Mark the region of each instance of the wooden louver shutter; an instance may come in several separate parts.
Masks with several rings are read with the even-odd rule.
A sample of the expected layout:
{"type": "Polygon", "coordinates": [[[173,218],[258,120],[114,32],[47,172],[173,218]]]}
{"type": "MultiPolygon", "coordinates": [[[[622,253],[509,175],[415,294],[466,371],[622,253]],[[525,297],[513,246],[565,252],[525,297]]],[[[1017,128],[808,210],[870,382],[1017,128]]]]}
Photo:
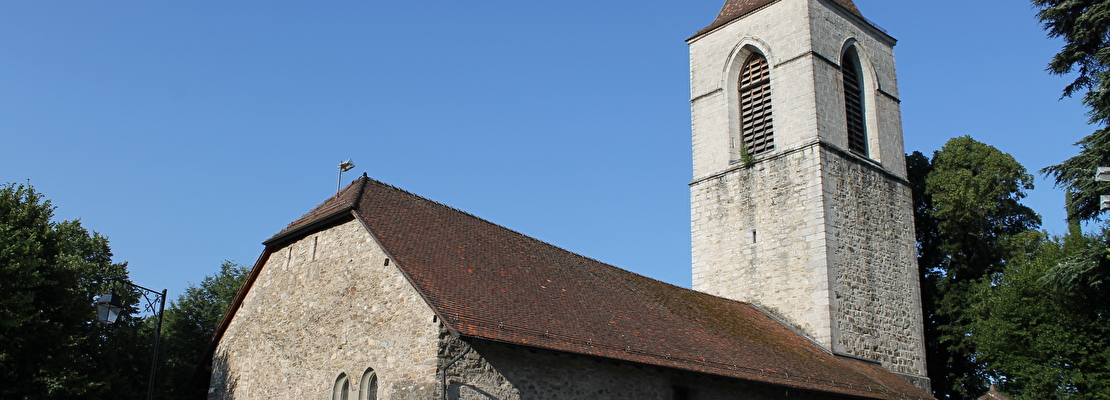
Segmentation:
{"type": "Polygon", "coordinates": [[[739,94],[741,113],[741,128],[743,144],[748,148],[749,154],[754,155],[774,150],[771,98],[770,74],[768,62],[765,57],[757,53],[753,53],[746,61],[741,71],[739,83],[739,94]]]}
{"type": "Polygon", "coordinates": [[[859,62],[858,56],[854,48],[850,48],[845,54],[842,61],[848,140],[848,146],[850,151],[866,156],[868,152],[864,113],[863,95],[859,62]]]}

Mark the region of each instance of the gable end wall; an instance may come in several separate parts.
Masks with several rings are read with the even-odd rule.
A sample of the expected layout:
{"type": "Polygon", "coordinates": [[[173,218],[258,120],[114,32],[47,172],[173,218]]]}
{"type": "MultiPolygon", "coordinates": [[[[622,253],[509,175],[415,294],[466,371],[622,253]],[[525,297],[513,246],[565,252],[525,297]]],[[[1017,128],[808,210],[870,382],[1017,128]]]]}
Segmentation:
{"type": "Polygon", "coordinates": [[[433,312],[394,265],[384,266],[386,255],[358,221],[352,219],[295,241],[273,251],[221,339],[214,356],[209,399],[271,399],[280,398],[319,399],[330,398],[333,383],[340,373],[347,373],[353,385],[351,399],[357,398],[358,382],[367,367],[374,368],[378,377],[379,399],[427,399],[436,397],[437,353],[440,329],[433,312]]]}

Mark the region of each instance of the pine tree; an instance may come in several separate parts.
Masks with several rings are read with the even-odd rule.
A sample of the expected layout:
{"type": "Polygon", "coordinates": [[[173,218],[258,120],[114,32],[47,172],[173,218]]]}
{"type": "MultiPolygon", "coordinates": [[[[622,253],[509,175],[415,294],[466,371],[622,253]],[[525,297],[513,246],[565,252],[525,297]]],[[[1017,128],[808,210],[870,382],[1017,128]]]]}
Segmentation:
{"type": "Polygon", "coordinates": [[[1110,0],[1033,0],[1032,4],[1039,9],[1038,16],[1050,37],[1063,39],[1064,46],[1049,63],[1047,70],[1056,75],[1076,75],[1075,79],[1063,89],[1063,96],[1083,95],[1083,102],[1089,109],[1090,123],[1101,127],[1075,144],[1080,147],[1080,153],[1058,165],[1046,167],[1042,172],[1054,178],[1057,186],[1066,188],[1070,196],[1069,202],[1074,204],[1072,216],[1084,220],[1098,219],[1100,214],[1099,195],[1110,194],[1108,186],[1095,182],[1092,178],[1098,166],[1110,166],[1110,107],[1110,0]]]}

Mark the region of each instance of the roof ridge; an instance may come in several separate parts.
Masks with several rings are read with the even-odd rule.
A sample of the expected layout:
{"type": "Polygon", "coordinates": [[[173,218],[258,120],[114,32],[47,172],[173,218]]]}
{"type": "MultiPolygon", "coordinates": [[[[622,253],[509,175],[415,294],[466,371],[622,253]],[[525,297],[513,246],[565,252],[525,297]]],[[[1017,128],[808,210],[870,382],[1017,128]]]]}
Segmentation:
{"type": "Polygon", "coordinates": [[[364,172],[361,177],[360,177],[355,180],[360,183],[351,205],[353,209],[357,210],[365,189],[367,181],[369,180],[368,173],[364,172]]]}

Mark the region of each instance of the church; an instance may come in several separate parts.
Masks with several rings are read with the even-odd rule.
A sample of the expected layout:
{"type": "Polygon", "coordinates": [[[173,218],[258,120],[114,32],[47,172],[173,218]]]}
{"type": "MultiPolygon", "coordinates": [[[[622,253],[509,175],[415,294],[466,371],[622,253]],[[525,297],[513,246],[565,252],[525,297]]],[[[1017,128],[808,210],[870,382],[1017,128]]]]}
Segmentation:
{"type": "Polygon", "coordinates": [[[907,181],[893,50],[896,40],[863,16],[851,0],[727,0],[715,21],[687,40],[690,50],[693,175],[690,188],[693,290],[657,281],[557,247],[364,175],[269,239],[209,346],[210,399],[647,399],[670,400],[753,399],[929,399],[910,187],[907,181]]]}

